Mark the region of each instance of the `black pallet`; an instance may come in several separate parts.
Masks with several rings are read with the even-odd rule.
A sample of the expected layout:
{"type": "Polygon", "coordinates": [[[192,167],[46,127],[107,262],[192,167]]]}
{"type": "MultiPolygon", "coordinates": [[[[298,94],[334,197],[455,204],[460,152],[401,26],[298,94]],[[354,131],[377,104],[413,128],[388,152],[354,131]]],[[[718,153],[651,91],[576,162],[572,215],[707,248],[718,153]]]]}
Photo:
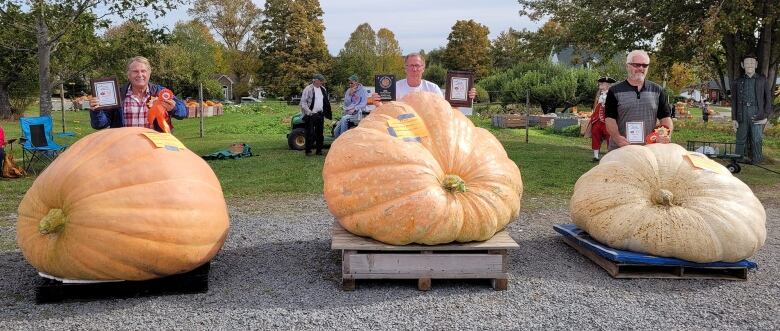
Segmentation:
{"type": "Polygon", "coordinates": [[[116,299],[123,299],[137,297],[184,294],[206,293],[208,289],[208,282],[210,267],[210,262],[209,262],[189,272],[145,281],[129,281],[94,283],[65,283],[52,279],[41,277],[41,283],[35,288],[36,304],[55,303],[70,301],[86,301],[116,299]]]}

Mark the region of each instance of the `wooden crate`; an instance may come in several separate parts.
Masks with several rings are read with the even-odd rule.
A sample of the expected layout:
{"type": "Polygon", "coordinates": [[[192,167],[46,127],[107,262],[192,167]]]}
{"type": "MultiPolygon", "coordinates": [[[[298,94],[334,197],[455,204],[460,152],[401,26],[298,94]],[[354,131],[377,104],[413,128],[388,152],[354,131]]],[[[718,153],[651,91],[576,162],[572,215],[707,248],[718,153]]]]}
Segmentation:
{"type": "Polygon", "coordinates": [[[517,114],[498,114],[493,116],[492,120],[492,124],[494,127],[505,128],[524,128],[527,124],[527,118],[525,115],[517,114]]]}
{"type": "Polygon", "coordinates": [[[208,292],[208,280],[210,268],[209,262],[189,272],[145,281],[126,281],[91,283],[67,283],[49,278],[41,277],[39,283],[35,288],[36,304],[67,302],[65,301],[89,301],[110,299],[166,295],[204,293],[208,292]]]}
{"type": "Polygon", "coordinates": [[[400,246],[385,244],[369,238],[360,237],[348,232],[335,222],[332,228],[332,249],[342,251],[342,289],[354,291],[356,279],[416,279],[419,290],[425,291],[430,290],[432,279],[490,279],[494,290],[507,290],[508,280],[508,250],[520,247],[504,230],[485,242],[457,243],[431,246],[421,245],[408,245],[400,246]]]}

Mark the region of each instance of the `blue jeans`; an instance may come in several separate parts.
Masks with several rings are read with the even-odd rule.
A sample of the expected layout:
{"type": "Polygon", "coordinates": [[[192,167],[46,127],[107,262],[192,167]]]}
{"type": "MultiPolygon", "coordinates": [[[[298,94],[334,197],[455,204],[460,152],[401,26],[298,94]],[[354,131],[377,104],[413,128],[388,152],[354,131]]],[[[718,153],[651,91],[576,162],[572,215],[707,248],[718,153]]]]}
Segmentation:
{"type": "Polygon", "coordinates": [[[359,114],[360,113],[356,112],[353,114],[345,114],[339,121],[334,129],[334,138],[338,137],[343,133],[348,130],[350,120],[359,118],[359,114]]]}

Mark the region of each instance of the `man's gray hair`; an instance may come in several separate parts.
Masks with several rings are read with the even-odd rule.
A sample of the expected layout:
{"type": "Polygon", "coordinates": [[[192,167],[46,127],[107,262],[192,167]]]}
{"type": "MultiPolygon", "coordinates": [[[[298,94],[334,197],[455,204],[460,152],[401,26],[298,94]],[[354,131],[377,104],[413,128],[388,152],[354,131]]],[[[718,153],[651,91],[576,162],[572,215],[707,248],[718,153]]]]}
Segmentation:
{"type": "Polygon", "coordinates": [[[414,52],[407,54],[404,58],[404,63],[406,63],[410,57],[417,57],[421,59],[423,66],[425,65],[425,59],[423,55],[419,53],[415,52],[414,52]]]}
{"type": "Polygon", "coordinates": [[[647,52],[643,50],[634,50],[630,52],[629,52],[626,58],[626,64],[630,63],[633,61],[631,60],[634,56],[638,55],[642,55],[647,58],[649,59],[649,56],[647,52]]]}
{"type": "Polygon", "coordinates": [[[135,62],[137,62],[141,63],[145,65],[148,71],[151,71],[151,68],[150,63],[148,59],[142,56],[136,56],[132,58],[127,62],[127,68],[128,72],[130,70],[130,66],[135,62]]]}

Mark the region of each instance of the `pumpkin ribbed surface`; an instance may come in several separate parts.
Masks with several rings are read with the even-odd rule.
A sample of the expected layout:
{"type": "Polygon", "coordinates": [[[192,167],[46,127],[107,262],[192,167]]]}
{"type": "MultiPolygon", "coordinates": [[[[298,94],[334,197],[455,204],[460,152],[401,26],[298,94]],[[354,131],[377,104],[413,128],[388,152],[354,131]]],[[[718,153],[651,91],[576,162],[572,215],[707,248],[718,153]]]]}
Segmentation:
{"type": "Polygon", "coordinates": [[[324,196],[330,211],[345,229],[357,235],[370,237],[386,243],[399,245],[411,243],[433,244],[487,240],[518,217],[521,203],[522,183],[519,168],[507,155],[499,141],[486,130],[474,126],[468,118],[456,111],[441,97],[430,93],[410,93],[401,102],[389,102],[376,109],[355,128],[344,133],[333,143],[325,161],[323,172],[324,196]],[[429,134],[418,141],[403,140],[390,134],[388,121],[411,116],[420,117],[429,134]]]}
{"type": "Polygon", "coordinates": [[[614,248],[630,250],[659,256],[674,257],[700,263],[720,261],[735,262],[751,256],[763,245],[766,238],[766,216],[764,208],[748,186],[732,175],[721,165],[713,163],[713,171],[694,168],[686,156],[688,152],[677,144],[653,144],[645,146],[626,146],[608,153],[598,165],[580,177],[576,183],[570,205],[571,216],[575,224],[599,241],[614,248]]]}
{"type": "Polygon", "coordinates": [[[228,213],[219,182],[207,163],[189,150],[173,151],[156,147],[141,133],[154,131],[142,128],[118,128],[103,130],[80,139],[57,158],[35,181],[24,197],[18,209],[17,242],[26,259],[39,271],[61,278],[91,280],[143,280],[190,271],[213,258],[224,242],[229,225],[228,213]]]}

